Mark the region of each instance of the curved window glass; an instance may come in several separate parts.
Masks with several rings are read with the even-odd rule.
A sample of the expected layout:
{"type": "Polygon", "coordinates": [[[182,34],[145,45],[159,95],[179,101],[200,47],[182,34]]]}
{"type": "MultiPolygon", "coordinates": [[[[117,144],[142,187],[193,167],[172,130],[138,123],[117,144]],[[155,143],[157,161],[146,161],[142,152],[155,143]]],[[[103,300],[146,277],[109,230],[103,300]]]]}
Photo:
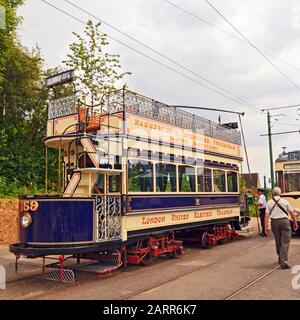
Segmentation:
{"type": "Polygon", "coordinates": [[[196,190],[195,179],[195,169],[194,167],[184,166],[179,166],[178,168],[179,188],[179,192],[195,192],[196,190]]]}
{"type": "Polygon", "coordinates": [[[150,161],[138,160],[129,160],[128,163],[128,190],[132,192],[153,192],[153,166],[151,162],[150,161]]]}
{"type": "Polygon", "coordinates": [[[197,169],[198,181],[198,192],[212,192],[212,181],[211,170],[209,169],[203,168],[199,168],[197,169]]]}
{"type": "Polygon", "coordinates": [[[226,192],[226,184],[225,171],[223,170],[213,170],[213,176],[214,192],[226,192]]]}
{"type": "Polygon", "coordinates": [[[159,192],[176,192],[176,166],[171,164],[166,164],[158,163],[160,164],[156,164],[156,191],[159,192]]]}
{"type": "Polygon", "coordinates": [[[238,192],[238,176],[237,172],[233,171],[229,171],[228,173],[227,171],[227,191],[230,192],[238,192]]]}

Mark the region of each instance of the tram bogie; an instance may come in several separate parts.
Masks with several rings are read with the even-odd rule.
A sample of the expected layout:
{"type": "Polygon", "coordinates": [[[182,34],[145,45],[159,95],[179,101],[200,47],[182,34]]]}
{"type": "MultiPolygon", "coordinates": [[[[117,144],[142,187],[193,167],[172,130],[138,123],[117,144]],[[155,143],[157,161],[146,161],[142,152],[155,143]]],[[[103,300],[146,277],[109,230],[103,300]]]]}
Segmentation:
{"type": "Polygon", "coordinates": [[[183,230],[176,234],[177,238],[185,242],[188,242],[198,244],[203,248],[208,249],[219,244],[223,244],[229,241],[240,238],[238,234],[230,225],[226,224],[220,225],[215,225],[199,228],[188,230],[183,230]]]}
{"type": "Polygon", "coordinates": [[[168,233],[170,234],[165,234],[153,236],[150,236],[146,239],[139,241],[133,245],[130,246],[126,249],[127,263],[131,264],[142,265],[148,265],[154,261],[158,256],[162,255],[166,255],[170,257],[176,257],[183,254],[183,250],[182,241],[175,240],[174,233],[168,233]]]}

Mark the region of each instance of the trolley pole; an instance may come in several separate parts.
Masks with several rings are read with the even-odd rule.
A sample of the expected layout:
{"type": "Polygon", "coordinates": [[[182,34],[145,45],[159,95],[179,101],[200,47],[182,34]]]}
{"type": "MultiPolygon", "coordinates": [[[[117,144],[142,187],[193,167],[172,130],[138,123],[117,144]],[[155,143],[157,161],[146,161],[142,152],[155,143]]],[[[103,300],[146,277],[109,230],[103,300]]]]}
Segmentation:
{"type": "Polygon", "coordinates": [[[271,182],[272,190],[275,186],[274,174],[273,157],[272,138],[271,127],[271,116],[269,110],[267,113],[268,135],[269,143],[269,152],[270,166],[270,170],[271,182]]]}

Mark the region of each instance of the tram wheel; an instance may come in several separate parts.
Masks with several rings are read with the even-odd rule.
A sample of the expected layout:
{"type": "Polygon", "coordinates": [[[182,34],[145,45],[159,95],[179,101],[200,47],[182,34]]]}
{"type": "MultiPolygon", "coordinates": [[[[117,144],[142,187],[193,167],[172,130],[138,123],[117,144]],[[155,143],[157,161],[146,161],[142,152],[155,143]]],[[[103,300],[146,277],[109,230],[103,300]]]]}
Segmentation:
{"type": "Polygon", "coordinates": [[[208,238],[208,232],[205,231],[205,233],[204,231],[201,237],[201,247],[205,249],[209,249],[212,248],[213,245],[209,243],[208,238]]]}
{"type": "Polygon", "coordinates": [[[141,262],[142,265],[147,266],[154,262],[156,258],[154,256],[149,253],[147,253],[147,254],[143,259],[141,262]]]}
{"type": "Polygon", "coordinates": [[[177,248],[176,250],[170,253],[168,253],[168,257],[172,258],[176,258],[181,255],[182,255],[182,252],[180,248],[177,248]]]}

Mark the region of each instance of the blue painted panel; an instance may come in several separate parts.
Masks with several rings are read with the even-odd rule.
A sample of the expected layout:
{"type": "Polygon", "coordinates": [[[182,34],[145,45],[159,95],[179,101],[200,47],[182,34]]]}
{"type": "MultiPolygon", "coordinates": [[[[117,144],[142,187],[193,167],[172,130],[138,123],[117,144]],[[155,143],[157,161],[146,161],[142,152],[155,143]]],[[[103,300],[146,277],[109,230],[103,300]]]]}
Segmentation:
{"type": "Polygon", "coordinates": [[[30,212],[32,219],[32,223],[28,229],[21,229],[21,242],[34,242],[43,243],[47,242],[51,243],[70,242],[80,242],[93,241],[93,224],[94,204],[94,200],[85,201],[83,200],[42,200],[36,199],[39,204],[39,209],[35,212],[30,212]]]}
{"type": "Polygon", "coordinates": [[[137,196],[131,196],[129,204],[131,211],[136,211],[154,209],[182,208],[187,207],[191,207],[195,206],[196,202],[196,198],[200,199],[200,205],[197,205],[197,207],[208,206],[216,206],[232,204],[234,205],[238,204],[238,196],[234,196],[230,195],[226,196],[211,195],[207,196],[203,195],[183,196],[175,195],[177,196],[170,195],[157,197],[150,195],[148,196],[139,197],[137,196]]]}

